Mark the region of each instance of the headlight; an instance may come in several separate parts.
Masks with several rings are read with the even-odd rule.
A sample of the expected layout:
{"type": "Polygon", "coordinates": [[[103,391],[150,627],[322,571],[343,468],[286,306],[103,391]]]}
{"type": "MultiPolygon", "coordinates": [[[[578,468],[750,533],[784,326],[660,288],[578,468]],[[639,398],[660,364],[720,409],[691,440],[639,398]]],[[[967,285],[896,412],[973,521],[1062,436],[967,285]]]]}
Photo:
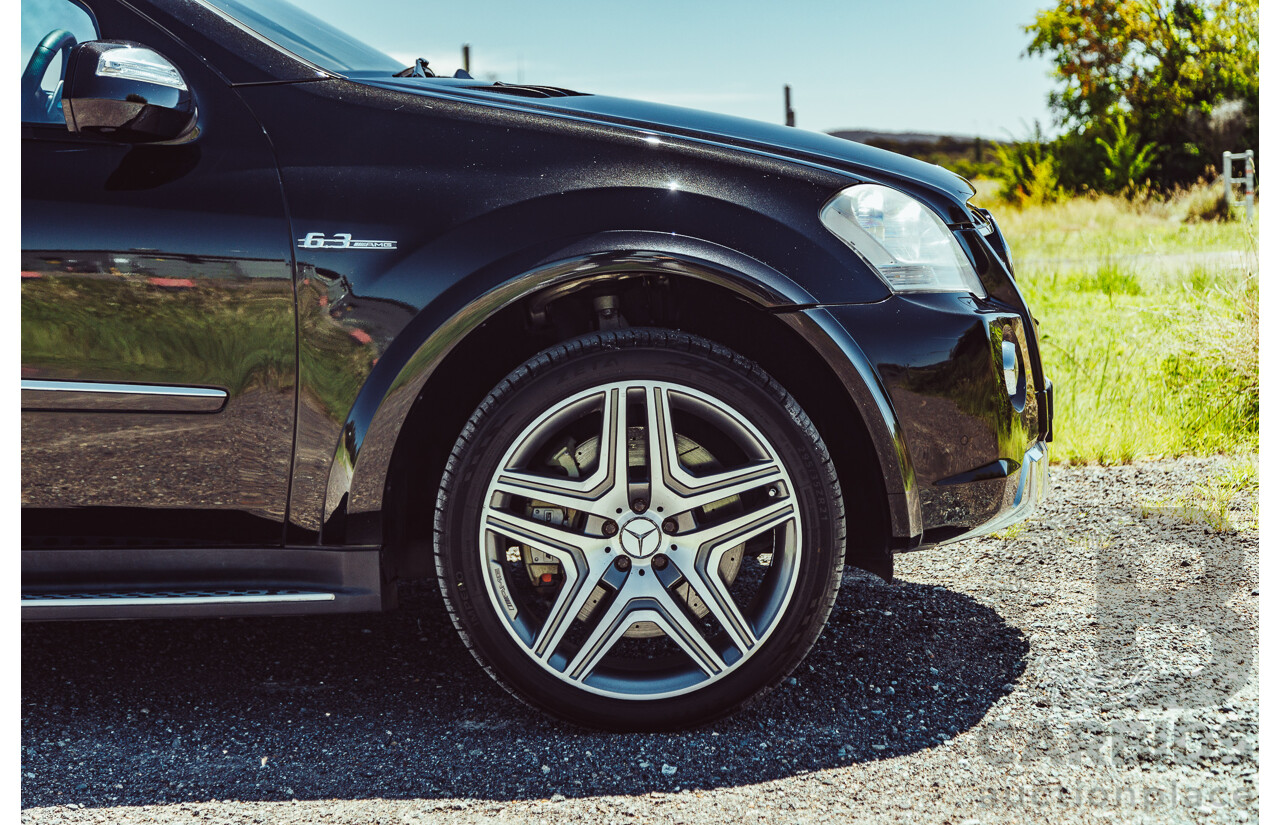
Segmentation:
{"type": "Polygon", "coordinates": [[[842,190],[823,207],[820,216],[825,226],[848,245],[873,268],[891,289],[898,292],[966,292],[985,298],[986,293],[966,255],[953,234],[935,213],[921,202],[892,188],[876,184],[859,184],[842,190]]]}

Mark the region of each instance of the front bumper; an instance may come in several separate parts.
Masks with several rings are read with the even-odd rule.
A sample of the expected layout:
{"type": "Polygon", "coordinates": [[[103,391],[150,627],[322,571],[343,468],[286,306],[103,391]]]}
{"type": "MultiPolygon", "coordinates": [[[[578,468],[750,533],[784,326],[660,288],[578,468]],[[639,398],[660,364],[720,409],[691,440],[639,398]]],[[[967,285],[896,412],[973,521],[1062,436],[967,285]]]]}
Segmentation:
{"type": "Polygon", "coordinates": [[[949,544],[993,533],[1025,520],[1039,509],[1049,483],[1048,466],[1048,443],[1040,440],[1025,452],[1016,483],[1012,490],[1011,502],[992,518],[970,531],[939,543],[949,544]]]}
{"type": "MultiPolygon", "coordinates": [[[[856,344],[848,345],[868,361],[870,377],[887,398],[880,410],[887,418],[904,471],[903,501],[916,510],[890,524],[894,552],[920,549],[999,529],[1030,514],[1044,486],[1035,475],[1046,463],[1044,446],[1052,437],[1052,387],[1043,377],[1033,344],[1030,324],[1017,312],[995,302],[980,302],[966,295],[923,295],[895,296],[879,304],[829,307],[808,312],[828,315],[856,344]],[[1009,343],[1017,347],[1013,361],[1020,371],[1009,376],[1009,343]]],[[[898,491],[886,485],[890,496],[898,491]]]]}

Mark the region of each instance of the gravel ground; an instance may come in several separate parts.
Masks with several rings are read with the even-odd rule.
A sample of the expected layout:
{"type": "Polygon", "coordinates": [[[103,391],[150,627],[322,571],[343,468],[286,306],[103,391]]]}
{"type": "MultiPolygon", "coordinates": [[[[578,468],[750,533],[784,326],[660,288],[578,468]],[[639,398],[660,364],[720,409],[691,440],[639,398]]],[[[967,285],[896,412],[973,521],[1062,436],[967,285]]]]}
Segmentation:
{"type": "Polygon", "coordinates": [[[1257,529],[1217,531],[1178,516],[1171,503],[1229,463],[1224,459],[1182,459],[1115,468],[1056,468],[1044,512],[1013,538],[991,538],[900,557],[893,585],[849,572],[825,634],[791,680],[750,710],[704,728],[679,734],[613,735],[571,729],[533,714],[491,683],[457,640],[431,587],[407,588],[400,612],[380,616],[25,625],[22,648],[22,797],[24,822],[281,822],[314,823],[547,822],[948,822],[1256,822],[1258,818],[1257,529]]]}

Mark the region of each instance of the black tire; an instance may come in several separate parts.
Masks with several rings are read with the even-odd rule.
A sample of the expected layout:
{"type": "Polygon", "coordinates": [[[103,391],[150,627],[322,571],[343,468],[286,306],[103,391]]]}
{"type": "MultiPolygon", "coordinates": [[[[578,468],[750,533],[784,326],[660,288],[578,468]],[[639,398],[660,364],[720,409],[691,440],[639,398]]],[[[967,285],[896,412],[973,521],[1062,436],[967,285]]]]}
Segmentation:
{"type": "Polygon", "coordinates": [[[441,589],[453,622],[476,659],[504,688],[532,706],[579,725],[615,730],[669,730],[701,724],[736,711],[776,685],[798,665],[821,634],[839,587],[845,550],[844,504],[834,469],[821,437],[794,399],[756,364],[701,337],[667,330],[638,328],[585,335],[542,352],[508,375],[480,404],[454,446],[440,486],[435,519],[435,555],[441,589]]]}

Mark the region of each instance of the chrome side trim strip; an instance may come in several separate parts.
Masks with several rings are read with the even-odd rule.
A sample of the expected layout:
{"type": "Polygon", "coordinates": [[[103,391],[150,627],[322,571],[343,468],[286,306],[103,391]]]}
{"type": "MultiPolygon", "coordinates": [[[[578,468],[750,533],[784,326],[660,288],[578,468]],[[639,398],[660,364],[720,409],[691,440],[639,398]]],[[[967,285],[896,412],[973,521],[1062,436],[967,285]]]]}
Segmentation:
{"type": "Polygon", "coordinates": [[[227,401],[228,393],[224,389],[173,385],[124,384],[102,382],[58,381],[21,379],[22,410],[129,412],[178,412],[207,413],[220,411],[227,401]]]}
{"type": "Polygon", "coordinates": [[[22,379],[21,390],[70,392],[120,393],[150,395],[183,396],[226,399],[227,394],[226,390],[201,387],[192,387],[173,385],[120,384],[96,382],[52,381],[22,379]]]}
{"type": "Polygon", "coordinates": [[[111,593],[93,594],[85,593],[24,596],[21,601],[22,608],[59,607],[89,607],[163,605],[206,605],[260,603],[283,603],[333,601],[336,597],[334,593],[314,592],[281,592],[247,591],[235,592],[214,593],[158,593],[151,595],[140,593],[111,593]]]}

